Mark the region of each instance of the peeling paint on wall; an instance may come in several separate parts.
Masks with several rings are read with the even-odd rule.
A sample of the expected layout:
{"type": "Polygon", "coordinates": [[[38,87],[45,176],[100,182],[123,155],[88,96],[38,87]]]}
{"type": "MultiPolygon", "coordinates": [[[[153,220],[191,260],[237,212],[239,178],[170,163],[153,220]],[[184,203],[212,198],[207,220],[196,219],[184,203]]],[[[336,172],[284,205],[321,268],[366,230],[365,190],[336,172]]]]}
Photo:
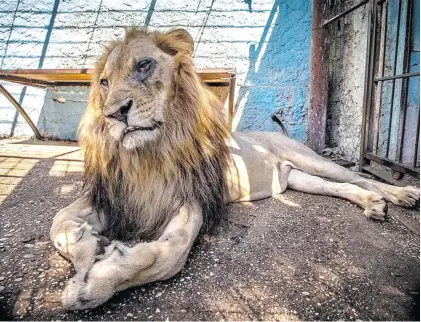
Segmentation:
{"type": "MultiPolygon", "coordinates": [[[[359,158],[364,85],[367,35],[367,13],[365,5],[329,26],[326,37],[329,41],[327,45],[328,53],[328,104],[326,125],[327,129],[326,138],[328,147],[336,147],[344,158],[357,162],[359,158]]],[[[330,8],[329,17],[333,16],[360,2],[360,0],[345,0],[330,8]]]]}

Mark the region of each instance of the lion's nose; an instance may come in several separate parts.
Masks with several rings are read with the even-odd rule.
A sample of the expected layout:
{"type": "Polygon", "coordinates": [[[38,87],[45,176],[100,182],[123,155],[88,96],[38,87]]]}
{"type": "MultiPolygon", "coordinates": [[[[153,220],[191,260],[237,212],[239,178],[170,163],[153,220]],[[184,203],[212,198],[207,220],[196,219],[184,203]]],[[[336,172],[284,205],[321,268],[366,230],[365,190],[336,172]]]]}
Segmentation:
{"type": "Polygon", "coordinates": [[[116,118],[118,120],[127,123],[127,117],[128,113],[132,106],[133,102],[131,99],[128,101],[123,105],[115,112],[111,114],[107,115],[107,116],[116,118]]]}

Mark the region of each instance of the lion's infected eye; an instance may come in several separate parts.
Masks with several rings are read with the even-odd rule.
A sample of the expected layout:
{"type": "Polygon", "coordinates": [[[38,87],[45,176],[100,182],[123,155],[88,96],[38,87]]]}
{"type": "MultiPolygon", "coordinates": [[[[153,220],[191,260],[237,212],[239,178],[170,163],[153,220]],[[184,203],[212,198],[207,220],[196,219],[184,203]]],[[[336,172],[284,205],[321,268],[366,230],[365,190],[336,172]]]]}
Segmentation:
{"type": "Polygon", "coordinates": [[[146,60],[141,62],[140,62],[137,67],[138,72],[143,73],[145,73],[149,71],[151,66],[152,61],[146,60]]]}
{"type": "Polygon", "coordinates": [[[99,81],[101,86],[106,87],[108,87],[108,80],[106,79],[100,79],[100,81],[99,81]]]}

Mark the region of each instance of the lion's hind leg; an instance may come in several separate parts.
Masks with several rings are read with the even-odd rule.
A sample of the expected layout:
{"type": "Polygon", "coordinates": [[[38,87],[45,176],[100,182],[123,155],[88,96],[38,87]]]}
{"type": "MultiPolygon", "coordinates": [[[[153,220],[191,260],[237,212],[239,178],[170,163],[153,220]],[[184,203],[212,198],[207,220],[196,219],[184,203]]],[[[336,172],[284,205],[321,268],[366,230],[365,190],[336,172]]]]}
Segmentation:
{"type": "Polygon", "coordinates": [[[301,171],[293,169],[290,172],[288,179],[288,187],[295,190],[312,194],[327,195],[346,199],[358,205],[365,210],[364,213],[368,218],[379,220],[384,220],[387,212],[387,205],[385,199],[380,195],[374,192],[364,189],[352,184],[346,183],[340,183],[327,181],[319,177],[310,175],[301,171]]]}
{"type": "Polygon", "coordinates": [[[281,135],[271,136],[271,143],[274,147],[274,151],[278,156],[281,162],[289,162],[293,168],[300,170],[311,175],[326,178],[336,182],[349,183],[371,191],[380,195],[388,201],[403,207],[413,207],[420,199],[420,192],[419,188],[413,186],[399,187],[364,178],[360,176],[355,172],[349,170],[319,155],[308,147],[299,142],[281,135]]]}

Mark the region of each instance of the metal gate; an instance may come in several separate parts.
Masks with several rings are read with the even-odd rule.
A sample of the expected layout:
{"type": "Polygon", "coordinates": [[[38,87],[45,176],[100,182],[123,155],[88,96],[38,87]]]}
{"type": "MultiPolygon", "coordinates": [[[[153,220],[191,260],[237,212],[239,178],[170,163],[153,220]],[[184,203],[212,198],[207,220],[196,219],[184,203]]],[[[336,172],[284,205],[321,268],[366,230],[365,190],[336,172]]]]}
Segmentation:
{"type": "Polygon", "coordinates": [[[368,172],[389,181],[398,180],[402,178],[405,173],[419,178],[420,165],[419,142],[420,138],[419,69],[419,0],[370,0],[368,4],[369,15],[365,85],[360,161],[360,170],[368,172]],[[391,168],[392,177],[378,166],[379,164],[391,168]]]}

